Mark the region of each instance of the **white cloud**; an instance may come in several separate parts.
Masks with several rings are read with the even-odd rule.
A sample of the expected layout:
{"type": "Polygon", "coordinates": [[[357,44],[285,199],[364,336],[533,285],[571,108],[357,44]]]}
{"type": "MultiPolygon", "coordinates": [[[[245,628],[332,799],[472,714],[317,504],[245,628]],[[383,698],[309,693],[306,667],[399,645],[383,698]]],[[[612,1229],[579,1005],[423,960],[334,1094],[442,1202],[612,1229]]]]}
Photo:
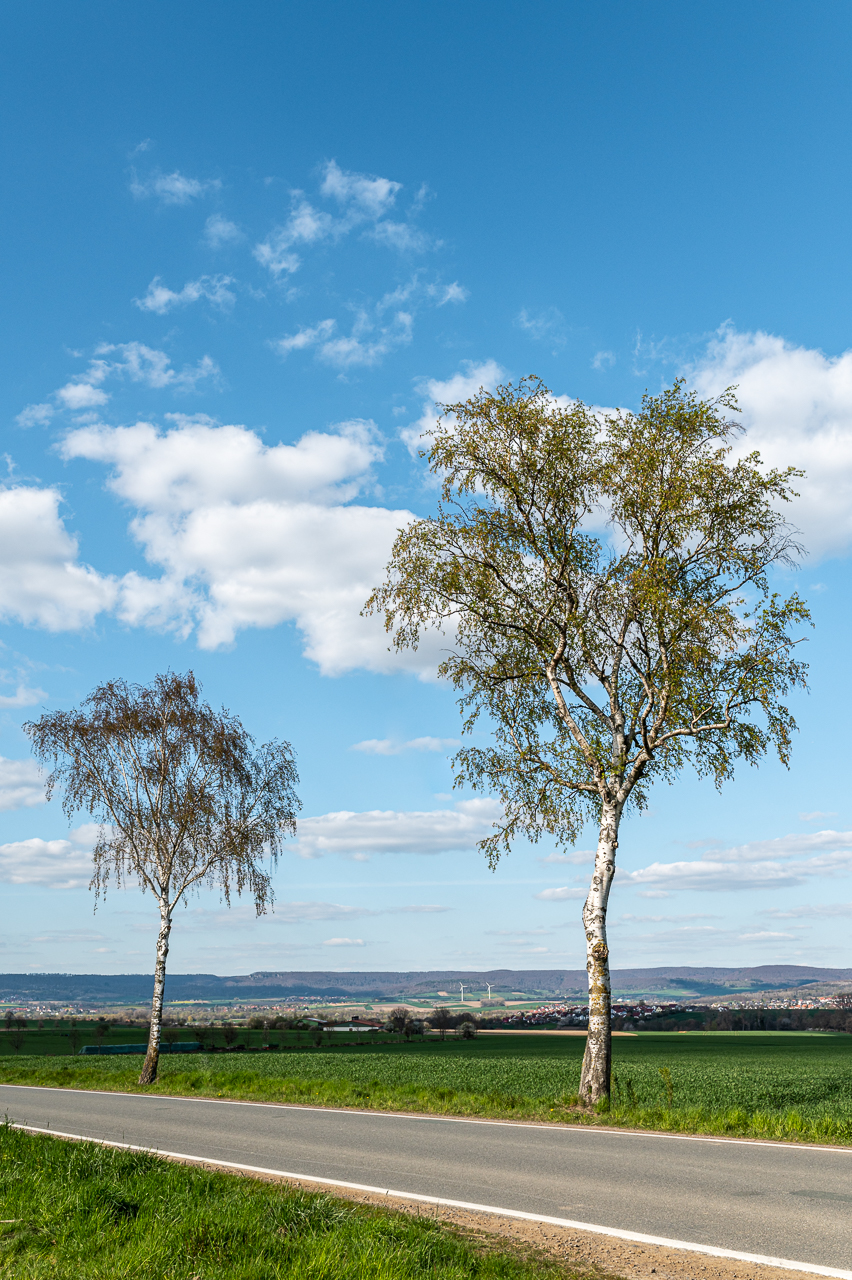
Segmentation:
{"type": "Polygon", "coordinates": [[[205,241],[210,248],[218,249],[229,243],[233,243],[242,239],[243,234],[237,225],[220,214],[212,214],[205,223],[204,236],[205,241]]]}
{"type": "Polygon", "coordinates": [[[588,890],[581,888],[574,888],[566,886],[552,888],[546,889],[534,895],[536,899],[544,901],[561,901],[583,899],[587,897],[588,890]]]}
{"type": "Polygon", "coordinates": [[[557,307],[551,307],[537,313],[532,313],[523,308],[516,319],[516,324],[534,340],[543,341],[556,346],[563,345],[565,341],[565,322],[564,317],[557,307]]]}
{"type": "MultiPolygon", "coordinates": [[[[181,391],[193,391],[202,380],[218,377],[219,367],[209,356],[202,357],[196,365],[177,370],[172,367],[171,358],[164,352],[136,341],[122,344],[102,344],[96,348],[95,357],[90,360],[88,369],[54,393],[62,408],[74,411],[98,408],[111,398],[101,385],[109,378],[126,378],[130,381],[143,384],[153,389],[170,388],[181,391]],[[105,359],[117,353],[117,359],[105,359]]],[[[203,279],[228,281],[229,277],[206,277],[203,279]]]]}
{"type": "Polygon", "coordinates": [[[415,314],[425,300],[441,306],[448,301],[459,301],[466,295],[459,285],[445,286],[424,283],[417,272],[406,283],[387,293],[376,302],[350,308],[354,315],[349,335],[338,334],[338,321],[329,317],[311,326],[302,326],[295,332],[268,344],[284,358],[292,351],[314,348],[317,360],[344,370],[356,366],[374,367],[391,351],[410,342],[412,338],[415,314]]]}
{"type": "Polygon", "coordinates": [[[224,311],[232,306],[235,300],[235,295],[227,286],[235,282],[232,277],[220,275],[209,276],[205,275],[194,281],[188,281],[178,293],[163,285],[159,276],[155,276],[149,285],[146,294],[142,299],[136,298],[132,301],[142,310],[162,315],[174,307],[187,305],[205,298],[214,306],[224,311]]]}
{"type": "Polygon", "coordinates": [[[108,402],[109,396],[105,391],[86,382],[70,382],[54,393],[64,408],[73,411],[78,411],[101,406],[108,402]]]}
{"type": "Polygon", "coordinates": [[[311,327],[305,327],[270,344],[284,358],[292,351],[316,347],[317,359],[341,370],[357,366],[371,367],[377,365],[392,350],[411,341],[414,319],[412,311],[399,309],[387,316],[389,301],[405,296],[399,290],[384,298],[372,308],[358,308],[349,335],[334,336],[337,325],[335,319],[326,319],[311,327]]]}
{"type": "Polygon", "coordinates": [[[362,741],[351,746],[350,750],[361,752],[367,754],[386,756],[398,755],[409,751],[430,752],[442,752],[460,745],[459,740],[451,738],[442,738],[426,736],[404,741],[400,741],[396,739],[372,739],[362,741]]]}
{"type": "Polygon", "coordinates": [[[29,404],[16,416],[15,421],[21,427],[26,429],[35,426],[46,425],[54,415],[55,411],[51,405],[46,403],[29,404]]]}
{"type": "Polygon", "coordinates": [[[364,940],[341,937],[326,939],[323,944],[327,946],[339,946],[362,947],[366,945],[364,940]]]}
{"type": "Polygon", "coordinates": [[[785,932],[771,931],[764,930],[750,933],[744,933],[739,936],[741,941],[763,941],[788,940],[796,938],[795,934],[785,932]]]}
{"type": "Polygon", "coordinates": [[[342,811],[299,820],[296,840],[292,844],[295,853],[304,858],[314,858],[329,854],[352,856],[388,853],[433,854],[474,848],[478,841],[492,833],[494,821],[501,815],[498,801],[490,799],[475,799],[456,803],[453,809],[419,812],[384,811],[377,810],[362,812],[342,811]]]}
{"type": "Polygon", "coordinates": [[[748,862],[800,856],[821,851],[844,849],[852,849],[852,831],[844,832],[826,830],[812,833],[796,833],[773,839],[750,842],[746,844],[732,847],[713,855],[717,860],[727,862],[748,862]]]}
{"type": "Polygon", "coordinates": [[[34,760],[13,760],[0,757],[0,811],[9,811],[36,806],[45,802],[44,785],[44,775],[34,760]]]}
{"type": "Polygon", "coordinates": [[[641,885],[665,884],[671,889],[701,889],[722,890],[787,887],[804,883],[808,878],[849,874],[852,869],[852,832],[824,832],[790,835],[772,840],[758,841],[714,852],[713,856],[693,861],[657,862],[637,871],[620,871],[620,882],[641,885]]]}
{"type": "Polygon", "coordinates": [[[93,426],[70,432],[62,448],[65,457],[84,457],[113,466],[109,487],[138,510],[129,528],[150,561],[164,571],[159,579],[129,573],[122,581],[120,616],[129,623],[172,629],[186,635],[195,627],[204,649],[231,643],[238,630],[294,621],[305,636],[306,652],[327,675],[351,669],[435,671],[442,641],[437,635],[416,653],[390,654],[381,620],[358,616],[371,589],[380,581],[396,532],[412,518],[409,512],[354,504],[351,500],[370,484],[371,465],[382,457],[382,445],[372,424],[361,421],[339,424],[335,431],[306,433],[296,444],[267,446],[247,428],[185,420],[166,433],[145,422],[124,428],[93,426]]]}
{"type": "MultiPolygon", "coordinates": [[[[7,709],[28,707],[35,705],[47,698],[47,694],[42,688],[29,688],[24,681],[19,681],[14,695],[0,695],[0,708],[7,709]]],[[[5,681],[10,680],[6,672],[0,674],[0,680],[5,681]]]]}
{"type": "MultiPolygon", "coordinates": [[[[77,561],[77,541],[65,528],[59,514],[60,495],[56,490],[16,486],[0,489],[0,540],[4,553],[0,566],[0,618],[43,627],[49,631],[77,630],[91,624],[98,613],[111,607],[116,597],[116,581],[77,561]]],[[[27,694],[20,691],[8,705],[28,705],[16,699],[27,694]]]]}
{"type": "Polygon", "coordinates": [[[151,348],[139,341],[120,344],[104,344],[97,348],[96,354],[100,357],[118,352],[119,359],[109,362],[99,360],[92,363],[99,369],[103,368],[103,376],[126,376],[130,381],[144,384],[154,389],[173,388],[181,390],[193,390],[199,382],[219,374],[218,365],[208,356],[202,357],[195,366],[186,365],[179,371],[171,367],[171,358],[163,351],[151,348]]]}
{"type": "Polygon", "coordinates": [[[55,889],[66,889],[82,887],[88,884],[92,876],[91,841],[90,826],[71,832],[71,839],[46,840],[35,838],[0,845],[0,882],[15,884],[32,884],[55,889]]]}
{"type": "Polygon", "coordinates": [[[738,453],[757,448],[767,463],[779,467],[795,465],[805,469],[807,477],[793,485],[802,495],[786,510],[804,535],[804,542],[812,555],[846,554],[852,544],[852,350],[837,356],[791,344],[779,337],[759,331],[740,333],[726,325],[709,344],[703,356],[684,371],[690,382],[704,396],[716,395],[729,384],[736,384],[747,436],[738,453]]]}
{"type": "Polygon", "coordinates": [[[333,197],[342,205],[360,210],[365,217],[379,219],[393,206],[397,194],[402,188],[400,183],[380,177],[370,177],[363,174],[343,171],[333,159],[326,164],[321,189],[323,195],[333,197]]]}
{"type": "Polygon", "coordinates": [[[470,293],[468,289],[457,282],[444,286],[432,286],[434,296],[438,298],[437,305],[440,307],[449,303],[458,304],[463,303],[468,300],[470,293]]]}
{"type": "Polygon", "coordinates": [[[616,362],[616,356],[611,350],[600,350],[595,355],[592,361],[592,367],[597,370],[601,371],[612,367],[616,362]]]}
{"type": "Polygon", "coordinates": [[[331,339],[321,345],[318,354],[320,360],[334,367],[342,369],[358,366],[374,367],[391,351],[400,346],[410,343],[413,331],[413,314],[399,309],[386,323],[379,323],[365,311],[357,312],[350,335],[331,339]]]}
{"type": "Polygon", "coordinates": [[[286,336],[271,343],[272,347],[280,354],[285,357],[290,351],[303,349],[324,341],[331,337],[337,322],[333,319],[326,319],[311,327],[302,327],[294,334],[286,336]]]}
{"type": "Polygon", "coordinates": [[[386,245],[400,253],[413,252],[421,252],[431,245],[430,237],[418,228],[406,223],[384,220],[376,223],[366,231],[366,235],[377,243],[386,245]]]}
{"type": "Polygon", "coordinates": [[[821,821],[838,815],[833,811],[813,811],[808,813],[801,813],[798,815],[800,820],[809,822],[816,821],[821,821]]]}
{"type": "Polygon", "coordinates": [[[400,430],[400,436],[413,455],[428,442],[428,438],[434,430],[439,418],[437,405],[462,402],[476,395],[481,387],[492,392],[506,375],[506,371],[494,360],[487,360],[480,363],[468,362],[463,363],[463,372],[459,372],[445,380],[429,379],[422,381],[418,386],[418,391],[424,399],[423,411],[419,420],[400,430]]]}
{"type": "Polygon", "coordinates": [[[298,191],[294,196],[290,217],[285,224],[274,229],[265,241],[259,243],[255,246],[254,255],[258,262],[267,268],[275,278],[294,273],[301,266],[301,260],[293,246],[311,245],[341,231],[336,221],[329,213],[315,209],[298,191]]]}
{"type": "Polygon", "coordinates": [[[306,922],[350,919],[381,914],[377,911],[348,905],[322,902],[297,902],[275,903],[273,913],[275,919],[279,922],[287,924],[298,924],[306,922]]]}
{"type": "Polygon", "coordinates": [[[136,200],[151,197],[158,198],[163,205],[185,205],[206,194],[221,189],[221,182],[217,179],[201,180],[185,176],[178,171],[168,174],[155,173],[141,182],[133,170],[130,189],[136,200]]]}
{"type": "Polygon", "coordinates": [[[291,210],[286,222],[274,228],[266,239],[255,245],[254,256],[276,279],[285,278],[298,270],[302,262],[298,250],[329,240],[338,241],[360,226],[368,237],[401,252],[421,251],[430,243],[428,237],[409,222],[392,221],[384,217],[393,207],[402,184],[385,178],[344,171],[332,160],[325,165],[320,190],[321,197],[335,201],[340,211],[338,217],[314,206],[299,189],[291,192],[291,210]]]}

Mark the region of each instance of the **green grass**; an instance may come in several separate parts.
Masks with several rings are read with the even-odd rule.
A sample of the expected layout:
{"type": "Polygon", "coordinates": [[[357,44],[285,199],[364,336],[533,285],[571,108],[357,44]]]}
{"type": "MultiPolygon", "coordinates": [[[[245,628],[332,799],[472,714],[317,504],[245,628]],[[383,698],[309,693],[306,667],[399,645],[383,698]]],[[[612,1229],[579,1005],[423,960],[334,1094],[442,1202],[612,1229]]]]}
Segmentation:
{"type": "MultiPolygon", "coordinates": [[[[821,1033],[646,1034],[614,1041],[613,1095],[610,1110],[593,1117],[574,1110],[584,1038],[529,1035],[514,1037],[481,1036],[472,1041],[451,1040],[294,1050],[266,1055],[207,1055],[162,1059],[154,1092],[490,1117],[624,1125],[675,1131],[765,1137],[852,1145],[852,1036],[821,1033]]],[[[56,1059],[24,1057],[0,1060],[0,1082],[134,1090],[141,1061],[134,1057],[56,1059]]]]}
{"type": "Polygon", "coordinates": [[[0,1275],[22,1278],[61,1277],[88,1280],[270,1280],[293,1276],[303,1280],[554,1280],[569,1273],[559,1265],[479,1243],[430,1220],[346,1203],[333,1197],[174,1164],[144,1154],[115,1151],[90,1143],[73,1143],[0,1127],[0,1191],[3,1221],[0,1225],[0,1275]]]}

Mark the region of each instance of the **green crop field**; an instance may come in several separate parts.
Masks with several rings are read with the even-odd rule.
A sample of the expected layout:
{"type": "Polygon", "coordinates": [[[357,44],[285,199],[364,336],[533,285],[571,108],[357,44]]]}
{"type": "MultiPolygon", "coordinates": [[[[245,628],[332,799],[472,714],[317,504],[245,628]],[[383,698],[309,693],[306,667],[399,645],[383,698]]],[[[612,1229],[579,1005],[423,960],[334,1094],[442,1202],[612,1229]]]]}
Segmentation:
{"type": "Polygon", "coordinates": [[[118,1276],[154,1280],[261,1280],[292,1277],[302,1280],[485,1280],[542,1280],[573,1275],[567,1267],[477,1241],[428,1219],[348,1204],[332,1197],[170,1163],[145,1154],[114,1151],[88,1143],[73,1143],[0,1127],[0,1275],[65,1280],[112,1280],[118,1276]]]}
{"type": "MultiPolygon", "coordinates": [[[[826,1033],[647,1033],[614,1041],[613,1092],[610,1109],[592,1116],[575,1109],[584,1037],[553,1037],[534,1034],[420,1041],[290,1047],[282,1052],[163,1058],[155,1091],[187,1094],[470,1115],[526,1117],[550,1121],[608,1123],[681,1131],[721,1133],[852,1144],[852,1035],[826,1033]]],[[[0,1059],[0,1081],[134,1090],[141,1060],[134,1057],[55,1058],[19,1055],[0,1059]]]]}

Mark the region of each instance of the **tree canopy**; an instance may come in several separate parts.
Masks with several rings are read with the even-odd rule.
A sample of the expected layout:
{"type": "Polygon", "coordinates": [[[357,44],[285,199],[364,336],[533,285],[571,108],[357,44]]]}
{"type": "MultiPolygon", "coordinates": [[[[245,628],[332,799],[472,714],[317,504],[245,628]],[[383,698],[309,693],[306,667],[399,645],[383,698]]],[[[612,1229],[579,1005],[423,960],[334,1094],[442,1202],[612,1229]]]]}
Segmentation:
{"type": "Polygon", "coordinates": [[[24,726],[38,760],[53,767],[47,782],[48,798],[58,789],[68,818],[82,809],[100,825],[93,852],[95,896],[105,893],[111,878],[119,886],[129,881],[154,895],[161,910],[149,1046],[142,1083],[156,1079],[166,962],[174,909],[188,894],[203,887],[218,888],[229,905],[232,893],[251,893],[259,915],[273,899],[267,859],[276,860],[284,837],[295,832],[298,777],[290,744],[276,741],[257,747],[237,717],[224,710],[217,712],[201,699],[201,689],[192,672],[182,675],[169,672],[145,686],[114,680],[97,687],[79,708],[47,714],[24,726]]]}
{"type": "Polygon", "coordinates": [[[606,912],[621,819],[630,807],[643,808],[654,779],[674,781],[688,764],[719,786],[732,776],[737,759],[756,764],[772,746],[786,765],[796,724],[784,698],[805,680],[805,667],[794,652],[809,611],[795,592],[784,600],[770,588],[770,569],[794,564],[802,550],[782,511],[799,471],[765,469],[757,453],[733,454],[741,429],[729,416],[738,406],[732,389],[712,401],[701,400],[679,382],[656,397],[645,395],[639,412],[595,412],[581,402],[561,402],[535,377],[445,407],[425,456],[442,486],[437,515],[413,521],[397,535],[385,582],[371,594],[366,610],[383,612],[395,647],[416,646],[425,628],[443,629],[450,645],[438,672],[458,690],[468,733],[482,716],[493,732],[492,746],[464,746],[454,758],[456,784],[498,795],[504,815],[481,845],[492,866],[518,837],[572,845],[588,821],[600,830],[596,862],[584,915],[590,982],[590,1031],[581,1089],[594,1102],[609,1091],[609,981],[606,912]]]}

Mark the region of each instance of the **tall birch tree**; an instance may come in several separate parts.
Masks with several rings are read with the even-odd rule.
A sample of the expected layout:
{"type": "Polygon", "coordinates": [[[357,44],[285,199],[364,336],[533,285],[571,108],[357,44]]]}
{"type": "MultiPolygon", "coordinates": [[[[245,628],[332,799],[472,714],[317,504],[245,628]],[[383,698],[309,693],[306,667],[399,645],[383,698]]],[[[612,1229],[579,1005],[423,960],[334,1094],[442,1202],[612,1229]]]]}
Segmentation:
{"type": "Polygon", "coordinates": [[[594,868],[582,915],[587,951],[590,1021],[579,1094],[592,1105],[609,1096],[611,1061],[611,993],[606,919],[623,817],[644,806],[653,780],[676,781],[688,764],[721,787],[740,759],[756,765],[772,746],[786,766],[795,722],[784,699],[806,676],[794,649],[810,614],[796,593],[783,600],[769,589],[769,569],[793,564],[801,550],[782,512],[799,471],[764,469],[757,453],[733,457],[740,427],[729,417],[737,408],[733,389],[712,401],[701,401],[680,383],[656,397],[645,396],[639,412],[595,413],[580,402],[560,405],[538,379],[532,378],[447,406],[423,455],[443,488],[436,516],[414,521],[398,533],[384,583],[372,593],[365,611],[382,612],[396,648],[416,647],[425,628],[444,630],[451,646],[438,672],[457,688],[468,733],[481,717],[493,728],[492,746],[464,746],[454,758],[455,783],[498,795],[504,815],[481,846],[493,868],[517,837],[573,845],[588,821],[598,829],[594,868]]]}
{"type": "Polygon", "coordinates": [[[129,881],[152,893],[160,910],[149,1039],[140,1084],[152,1083],[157,1077],[167,959],[175,909],[201,887],[218,888],[229,906],[232,894],[251,893],[259,916],[274,899],[268,865],[278,857],[283,837],[294,833],[299,802],[294,789],[298,779],[291,745],[275,740],[258,748],[237,717],[201,702],[201,689],[192,672],[182,675],[168,672],[147,687],[114,680],[97,687],[79,708],[51,713],[25,725],[35,756],[52,770],[47,782],[48,797],[59,788],[68,818],[82,809],[99,823],[91,885],[98,897],[105,894],[110,877],[119,887],[129,881]]]}

